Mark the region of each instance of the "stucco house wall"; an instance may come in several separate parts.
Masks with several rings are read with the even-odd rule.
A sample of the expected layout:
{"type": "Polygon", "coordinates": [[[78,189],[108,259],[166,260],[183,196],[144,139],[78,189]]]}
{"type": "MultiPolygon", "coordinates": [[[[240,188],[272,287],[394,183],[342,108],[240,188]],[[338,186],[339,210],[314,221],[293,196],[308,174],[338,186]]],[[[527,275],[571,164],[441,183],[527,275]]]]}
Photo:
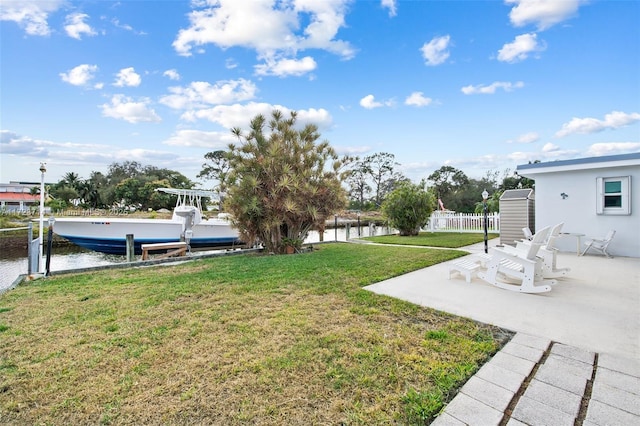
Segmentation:
{"type": "MultiPolygon", "coordinates": [[[[535,180],[535,217],[536,229],[564,222],[562,232],[586,234],[581,238],[583,242],[590,237],[604,237],[607,232],[612,229],[616,230],[616,234],[609,247],[609,252],[615,256],[640,257],[640,153],[632,154],[598,157],[522,165],[517,167],[518,174],[535,180]],[[602,183],[597,178],[613,178],[630,176],[628,192],[622,195],[628,198],[630,214],[598,214],[598,204],[602,197],[602,183]]],[[[556,240],[559,251],[576,252],[576,241],[574,237],[567,236],[556,240]]]]}

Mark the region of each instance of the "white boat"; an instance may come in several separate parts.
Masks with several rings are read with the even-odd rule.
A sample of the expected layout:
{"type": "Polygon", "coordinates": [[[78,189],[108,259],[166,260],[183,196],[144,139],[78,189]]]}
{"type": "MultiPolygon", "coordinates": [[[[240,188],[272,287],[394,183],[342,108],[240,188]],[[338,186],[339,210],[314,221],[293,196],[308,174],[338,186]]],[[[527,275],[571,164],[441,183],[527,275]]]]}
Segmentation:
{"type": "Polygon", "coordinates": [[[237,230],[233,228],[229,219],[225,217],[203,219],[201,201],[202,197],[217,198],[216,194],[210,191],[167,188],[160,188],[159,191],[177,195],[178,199],[171,219],[111,218],[97,218],[87,217],[54,219],[53,232],[79,246],[95,251],[113,254],[126,254],[126,236],[131,233],[134,239],[135,253],[140,254],[142,244],[174,242],[185,241],[192,248],[198,249],[205,248],[235,247],[244,245],[239,239],[237,230]]]}

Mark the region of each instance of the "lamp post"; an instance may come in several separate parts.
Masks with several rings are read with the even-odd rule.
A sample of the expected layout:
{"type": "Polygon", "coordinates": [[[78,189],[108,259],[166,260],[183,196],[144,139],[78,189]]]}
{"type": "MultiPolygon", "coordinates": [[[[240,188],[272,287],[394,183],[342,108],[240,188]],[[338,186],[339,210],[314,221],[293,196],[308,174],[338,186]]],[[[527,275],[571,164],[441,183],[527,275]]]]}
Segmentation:
{"type": "Polygon", "coordinates": [[[43,238],[44,216],[44,204],[45,196],[44,177],[46,170],[45,163],[41,163],[39,169],[41,173],[40,199],[39,232],[39,245],[38,272],[44,272],[43,263],[43,238]]]}
{"type": "Polygon", "coordinates": [[[488,254],[488,212],[487,199],[489,194],[488,193],[486,189],[482,192],[483,204],[483,218],[484,240],[484,252],[488,254]]]}

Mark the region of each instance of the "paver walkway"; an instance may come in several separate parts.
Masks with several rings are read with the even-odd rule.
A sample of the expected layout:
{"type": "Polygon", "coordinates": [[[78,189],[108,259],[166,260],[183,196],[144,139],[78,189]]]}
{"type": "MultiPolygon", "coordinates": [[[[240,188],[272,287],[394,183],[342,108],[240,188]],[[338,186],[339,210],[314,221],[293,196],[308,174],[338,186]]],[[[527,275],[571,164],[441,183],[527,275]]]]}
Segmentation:
{"type": "Polygon", "coordinates": [[[605,354],[598,354],[531,335],[519,333],[507,344],[466,383],[455,398],[445,408],[431,425],[440,426],[477,425],[481,426],[500,425],[514,426],[525,425],[573,426],[616,425],[640,425],[640,361],[621,358],[605,354]]]}

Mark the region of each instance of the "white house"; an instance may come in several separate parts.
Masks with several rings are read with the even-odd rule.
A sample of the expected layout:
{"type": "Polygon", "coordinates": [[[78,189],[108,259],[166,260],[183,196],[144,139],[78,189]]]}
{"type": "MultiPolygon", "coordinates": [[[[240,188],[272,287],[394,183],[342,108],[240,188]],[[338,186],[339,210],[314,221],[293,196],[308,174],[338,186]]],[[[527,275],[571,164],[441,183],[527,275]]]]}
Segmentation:
{"type": "Polygon", "coordinates": [[[615,230],[616,234],[609,246],[608,252],[614,255],[640,258],[640,153],[597,157],[521,165],[517,166],[516,172],[520,175],[535,180],[535,223],[537,228],[564,222],[562,232],[585,235],[568,236],[558,239],[557,246],[560,251],[576,251],[576,239],[580,238],[582,242],[591,237],[603,238],[609,230],[615,230]]]}

